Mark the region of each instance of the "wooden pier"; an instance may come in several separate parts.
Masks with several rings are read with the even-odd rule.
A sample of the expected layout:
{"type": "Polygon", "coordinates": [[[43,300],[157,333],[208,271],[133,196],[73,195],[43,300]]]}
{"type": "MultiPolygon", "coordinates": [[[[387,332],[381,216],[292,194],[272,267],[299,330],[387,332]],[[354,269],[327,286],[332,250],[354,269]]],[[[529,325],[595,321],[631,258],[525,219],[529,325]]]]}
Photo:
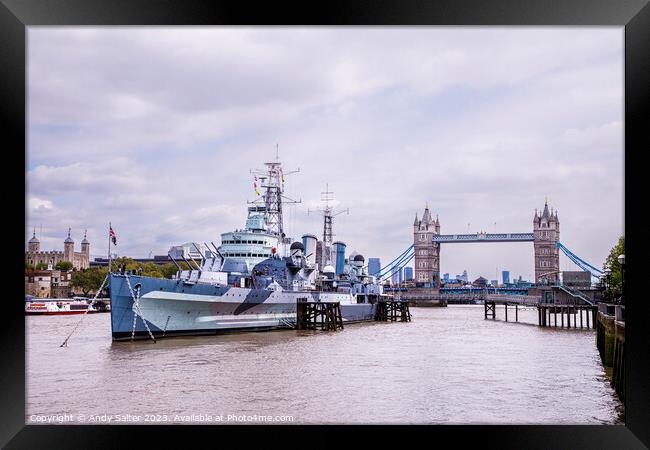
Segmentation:
{"type": "Polygon", "coordinates": [[[378,321],[392,321],[411,322],[411,316],[408,301],[394,300],[389,300],[385,301],[378,301],[377,306],[375,320],[378,321]]]}
{"type": "Polygon", "coordinates": [[[335,331],[343,328],[342,316],[339,302],[307,302],[305,298],[305,301],[298,301],[297,306],[297,329],[302,330],[316,330],[335,331]]]}
{"type": "MultiPolygon", "coordinates": [[[[492,318],[493,320],[496,319],[496,306],[497,302],[493,300],[484,300],[484,309],[485,319],[492,318]]],[[[517,303],[511,304],[507,302],[503,302],[505,313],[505,321],[508,322],[508,306],[513,307],[514,305],[515,321],[518,322],[518,310],[519,304],[517,303]]]]}
{"type": "Polygon", "coordinates": [[[579,329],[591,329],[595,327],[598,310],[597,306],[586,303],[572,303],[568,304],[550,303],[542,302],[541,297],[531,296],[519,296],[489,295],[483,300],[484,308],[484,318],[496,319],[496,313],[497,305],[503,305],[505,314],[505,322],[509,321],[509,311],[514,310],[514,321],[518,323],[518,310],[519,306],[536,308],[538,313],[538,323],[540,327],[568,328],[579,329]]]}
{"type": "Polygon", "coordinates": [[[583,329],[588,329],[593,328],[596,321],[596,315],[598,310],[597,306],[582,304],[568,304],[564,305],[554,304],[540,304],[537,306],[538,312],[538,326],[545,327],[583,329]],[[558,324],[558,312],[560,316],[558,324]]]}

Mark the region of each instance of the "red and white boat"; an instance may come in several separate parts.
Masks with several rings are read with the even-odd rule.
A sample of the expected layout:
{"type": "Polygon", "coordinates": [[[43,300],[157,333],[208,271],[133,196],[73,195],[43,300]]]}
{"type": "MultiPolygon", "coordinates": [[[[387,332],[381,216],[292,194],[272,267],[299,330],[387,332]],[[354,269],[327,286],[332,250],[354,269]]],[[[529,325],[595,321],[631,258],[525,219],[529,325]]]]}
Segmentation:
{"type": "Polygon", "coordinates": [[[90,304],[90,300],[86,299],[72,298],[74,299],[36,299],[26,300],[25,305],[25,311],[26,315],[64,315],[89,313],[96,313],[101,311],[98,308],[90,304]]]}

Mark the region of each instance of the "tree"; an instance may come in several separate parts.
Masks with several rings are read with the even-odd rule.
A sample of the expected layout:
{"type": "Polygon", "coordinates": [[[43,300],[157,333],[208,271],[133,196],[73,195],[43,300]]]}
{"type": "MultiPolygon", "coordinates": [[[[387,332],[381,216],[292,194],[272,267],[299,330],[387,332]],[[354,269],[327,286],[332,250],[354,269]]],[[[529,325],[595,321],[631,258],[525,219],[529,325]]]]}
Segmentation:
{"type": "Polygon", "coordinates": [[[135,262],[132,258],[124,257],[121,257],[114,259],[111,264],[112,264],[112,269],[116,271],[117,269],[123,265],[127,266],[126,267],[126,270],[132,270],[135,266],[135,262]]]}
{"type": "Polygon", "coordinates": [[[608,298],[619,298],[622,292],[622,275],[621,266],[617,257],[624,253],[625,241],[624,237],[620,237],[616,245],[611,250],[602,268],[611,270],[608,283],[609,283],[607,291],[605,293],[608,298]]]}
{"type": "Polygon", "coordinates": [[[73,264],[69,261],[60,261],[53,267],[57,270],[65,271],[66,272],[72,270],[73,266],[73,264]]]}
{"type": "Polygon", "coordinates": [[[25,269],[29,271],[34,270],[34,265],[27,262],[25,262],[25,269]]]}
{"type": "Polygon", "coordinates": [[[48,266],[47,264],[43,262],[40,262],[36,265],[36,269],[39,270],[46,270],[48,266]]]}
{"type": "Polygon", "coordinates": [[[170,278],[174,275],[175,275],[178,269],[177,268],[174,264],[170,262],[171,263],[167,263],[160,268],[162,274],[163,274],[164,278],[170,278]]]}
{"type": "Polygon", "coordinates": [[[101,285],[108,272],[108,268],[98,268],[97,267],[76,271],[72,273],[71,282],[72,287],[81,289],[84,295],[88,295],[89,291],[96,291],[101,285]]]}
{"type": "MultiPolygon", "coordinates": [[[[178,269],[177,269],[176,265],[170,262],[160,267],[161,272],[165,278],[170,278],[177,273],[178,269]]],[[[185,262],[181,261],[176,263],[181,267],[182,270],[189,270],[189,267],[185,262]]]]}

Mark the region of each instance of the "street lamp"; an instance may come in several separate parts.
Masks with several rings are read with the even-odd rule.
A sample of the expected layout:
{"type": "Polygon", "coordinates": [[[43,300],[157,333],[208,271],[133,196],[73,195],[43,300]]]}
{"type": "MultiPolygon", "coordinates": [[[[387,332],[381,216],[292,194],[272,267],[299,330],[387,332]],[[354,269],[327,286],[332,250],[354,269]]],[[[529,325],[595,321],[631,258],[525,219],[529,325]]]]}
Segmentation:
{"type": "Polygon", "coordinates": [[[611,270],[608,268],[607,268],[603,271],[604,275],[605,292],[605,296],[606,294],[608,297],[608,291],[610,282],[611,270]]]}
{"type": "Polygon", "coordinates": [[[619,255],[617,259],[618,259],[621,269],[621,292],[620,303],[624,305],[624,298],[623,294],[624,290],[624,272],[625,256],[626,255],[623,254],[619,255]]]}

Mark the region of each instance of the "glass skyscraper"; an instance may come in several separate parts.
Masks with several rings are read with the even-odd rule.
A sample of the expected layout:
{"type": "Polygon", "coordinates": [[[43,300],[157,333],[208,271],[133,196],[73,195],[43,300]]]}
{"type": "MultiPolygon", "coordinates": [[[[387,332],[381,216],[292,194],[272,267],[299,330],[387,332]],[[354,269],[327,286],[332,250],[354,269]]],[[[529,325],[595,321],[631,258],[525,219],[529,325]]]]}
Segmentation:
{"type": "Polygon", "coordinates": [[[374,275],[378,273],[381,269],[381,265],[380,258],[369,258],[368,261],[368,274],[370,275],[374,275]]]}
{"type": "Polygon", "coordinates": [[[403,276],[402,269],[401,267],[392,271],[391,280],[392,285],[397,285],[403,281],[402,274],[403,276]]]}

